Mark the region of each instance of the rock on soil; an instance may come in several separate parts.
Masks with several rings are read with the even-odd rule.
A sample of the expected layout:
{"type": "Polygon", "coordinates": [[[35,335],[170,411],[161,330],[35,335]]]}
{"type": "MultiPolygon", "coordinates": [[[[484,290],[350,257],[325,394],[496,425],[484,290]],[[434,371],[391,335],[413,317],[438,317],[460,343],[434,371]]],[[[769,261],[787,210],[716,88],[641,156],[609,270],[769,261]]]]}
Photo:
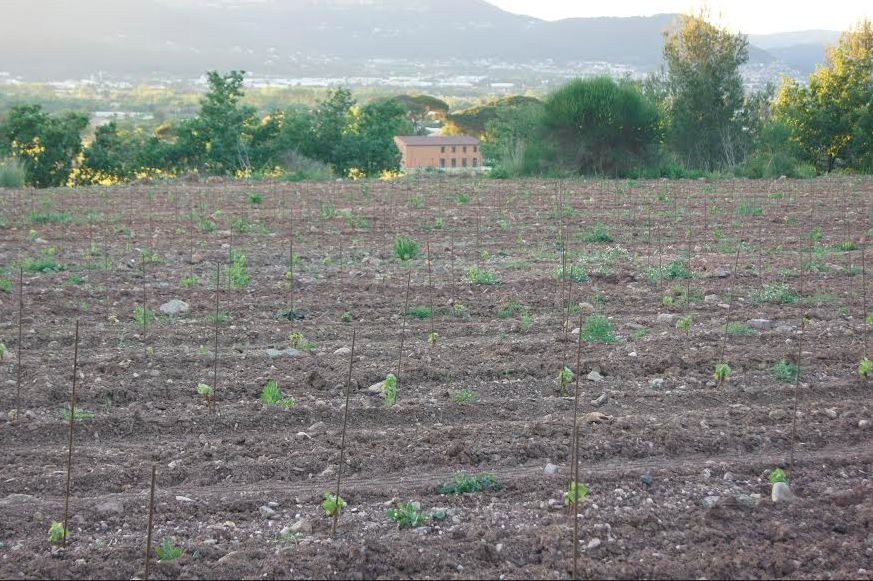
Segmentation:
{"type": "Polygon", "coordinates": [[[170,301],[161,305],[159,310],[163,313],[167,315],[176,315],[187,312],[189,309],[189,305],[185,302],[178,299],[174,299],[170,301]]]}
{"type": "Polygon", "coordinates": [[[773,503],[788,503],[794,501],[796,498],[787,483],[783,482],[778,482],[773,485],[771,495],[773,503]]]}

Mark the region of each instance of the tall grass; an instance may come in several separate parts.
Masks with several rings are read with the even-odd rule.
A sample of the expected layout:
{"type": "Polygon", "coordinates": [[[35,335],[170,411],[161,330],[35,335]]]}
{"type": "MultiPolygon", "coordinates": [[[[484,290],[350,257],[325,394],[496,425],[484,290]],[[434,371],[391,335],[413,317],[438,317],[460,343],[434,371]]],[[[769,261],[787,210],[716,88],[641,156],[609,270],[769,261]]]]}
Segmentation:
{"type": "Polygon", "coordinates": [[[26,174],[24,166],[19,160],[11,159],[6,160],[0,160],[0,188],[12,189],[25,187],[26,174]]]}

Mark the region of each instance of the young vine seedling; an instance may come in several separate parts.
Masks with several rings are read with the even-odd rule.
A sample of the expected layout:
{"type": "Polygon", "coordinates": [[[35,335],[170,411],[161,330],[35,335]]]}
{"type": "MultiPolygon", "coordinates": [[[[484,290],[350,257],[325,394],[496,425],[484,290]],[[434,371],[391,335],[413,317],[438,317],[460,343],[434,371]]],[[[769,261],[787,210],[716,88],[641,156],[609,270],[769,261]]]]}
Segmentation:
{"type": "Polygon", "coordinates": [[[208,413],[212,415],[214,407],[214,388],[206,384],[200,383],[196,388],[196,393],[204,398],[207,404],[208,413]]]}
{"type": "Polygon", "coordinates": [[[588,494],[588,488],[583,484],[575,482],[571,482],[567,491],[564,492],[563,497],[564,503],[570,512],[573,512],[575,504],[584,501],[588,494]]]}
{"type": "Polygon", "coordinates": [[[154,550],[160,562],[169,562],[178,559],[182,554],[182,549],[176,547],[168,541],[164,541],[161,545],[155,547],[154,550]]]}
{"type": "Polygon", "coordinates": [[[873,362],[869,358],[865,357],[859,365],[858,369],[858,373],[861,378],[868,378],[873,377],[873,362]]]}
{"type": "Polygon", "coordinates": [[[330,493],[325,493],[323,501],[321,505],[327,517],[333,517],[334,514],[341,513],[343,509],[347,506],[347,502],[343,498],[330,493]]]}
{"type": "Polygon", "coordinates": [[[559,373],[558,379],[560,386],[560,392],[563,397],[567,394],[567,386],[574,380],[574,375],[572,371],[567,367],[563,367],[559,373]]]}
{"type": "Polygon", "coordinates": [[[385,407],[393,407],[396,401],[397,387],[397,378],[393,373],[389,373],[383,383],[383,393],[385,396],[385,407]]]}
{"type": "Polygon", "coordinates": [[[65,540],[69,538],[68,531],[65,530],[63,524],[58,522],[52,522],[49,529],[49,533],[48,542],[54,544],[58,544],[65,540]]]}
{"type": "Polygon", "coordinates": [[[718,387],[721,388],[727,382],[731,375],[732,371],[729,365],[723,363],[717,365],[715,369],[714,375],[714,379],[718,381],[718,387]]]}

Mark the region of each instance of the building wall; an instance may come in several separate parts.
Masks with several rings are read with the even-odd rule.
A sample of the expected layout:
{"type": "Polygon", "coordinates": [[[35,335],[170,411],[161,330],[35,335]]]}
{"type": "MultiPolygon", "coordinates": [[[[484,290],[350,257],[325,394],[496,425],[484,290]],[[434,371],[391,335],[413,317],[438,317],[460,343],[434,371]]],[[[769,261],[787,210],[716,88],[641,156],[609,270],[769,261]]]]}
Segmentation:
{"type": "Polygon", "coordinates": [[[401,152],[402,158],[401,165],[405,169],[428,167],[451,169],[470,169],[482,167],[482,160],[481,151],[478,146],[469,145],[465,146],[445,146],[445,152],[441,151],[443,146],[406,146],[398,144],[401,152]],[[445,160],[445,166],[441,166],[441,160],[445,160]],[[456,161],[452,166],[452,159],[456,161]],[[452,153],[452,147],[456,149],[452,153]],[[472,164],[475,158],[476,164],[472,164]],[[463,151],[466,146],[466,153],[463,151]]]}

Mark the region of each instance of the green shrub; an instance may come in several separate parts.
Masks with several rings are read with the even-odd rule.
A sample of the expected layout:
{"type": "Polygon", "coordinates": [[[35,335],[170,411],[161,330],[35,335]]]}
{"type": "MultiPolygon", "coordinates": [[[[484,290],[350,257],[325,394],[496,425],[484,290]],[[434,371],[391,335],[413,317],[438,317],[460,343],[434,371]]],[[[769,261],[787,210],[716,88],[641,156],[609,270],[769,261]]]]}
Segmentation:
{"type": "Polygon", "coordinates": [[[412,308],[408,311],[407,316],[417,319],[427,319],[431,318],[432,314],[431,308],[427,306],[417,306],[412,308]]]}
{"type": "Polygon", "coordinates": [[[599,315],[593,315],[586,318],[584,326],[581,330],[580,336],[581,340],[591,343],[614,343],[618,340],[612,333],[612,326],[607,317],[599,315]]]}
{"type": "Polygon", "coordinates": [[[762,302],[787,304],[796,303],[798,299],[797,295],[784,283],[766,285],[761,289],[752,293],[752,298],[753,302],[762,303],[762,302]]]}
{"type": "Polygon", "coordinates": [[[590,282],[590,277],[587,271],[579,265],[572,264],[567,267],[558,264],[553,270],[552,274],[553,278],[560,280],[563,275],[563,280],[579,283],[585,283],[590,282]]]}
{"type": "Polygon", "coordinates": [[[473,266],[467,270],[464,280],[467,284],[484,285],[495,285],[500,284],[500,281],[496,274],[482,270],[480,270],[478,266],[473,266]]]}
{"type": "Polygon", "coordinates": [[[405,261],[415,259],[419,253],[419,245],[413,240],[404,238],[400,238],[394,241],[394,253],[400,260],[405,261]]]}
{"type": "Polygon", "coordinates": [[[783,359],[774,365],[771,370],[775,378],[780,381],[787,383],[793,383],[797,376],[799,370],[798,366],[792,364],[783,359]]]}
{"type": "Polygon", "coordinates": [[[614,239],[609,233],[604,225],[600,223],[597,223],[592,231],[583,235],[581,240],[586,243],[611,243],[614,239]]]}
{"type": "Polygon", "coordinates": [[[18,160],[10,159],[12,160],[0,160],[0,188],[11,189],[18,189],[24,187],[26,179],[26,173],[24,165],[18,160]]]}
{"type": "Polygon", "coordinates": [[[472,476],[466,473],[460,473],[453,476],[452,481],[444,485],[439,489],[439,493],[443,495],[456,495],[473,493],[477,493],[485,491],[499,491],[502,487],[493,474],[483,474],[472,476]]]}

